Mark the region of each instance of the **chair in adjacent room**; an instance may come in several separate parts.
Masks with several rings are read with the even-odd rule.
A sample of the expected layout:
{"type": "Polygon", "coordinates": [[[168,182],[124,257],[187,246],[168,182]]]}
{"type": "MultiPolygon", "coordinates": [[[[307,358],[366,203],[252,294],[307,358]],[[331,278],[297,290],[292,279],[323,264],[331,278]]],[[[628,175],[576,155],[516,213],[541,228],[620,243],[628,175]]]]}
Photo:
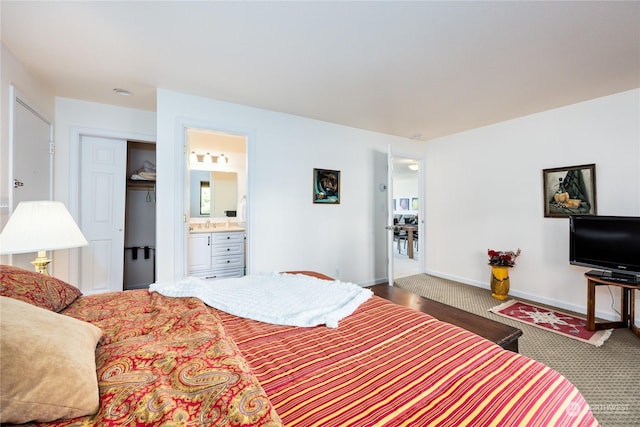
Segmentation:
{"type": "MultiPolygon", "coordinates": [[[[407,237],[407,232],[397,227],[394,227],[394,241],[397,241],[397,244],[398,252],[401,253],[401,242],[405,241],[404,242],[404,246],[406,249],[407,237]]],[[[398,218],[394,218],[394,226],[398,225],[400,221],[400,219],[398,218]]]]}

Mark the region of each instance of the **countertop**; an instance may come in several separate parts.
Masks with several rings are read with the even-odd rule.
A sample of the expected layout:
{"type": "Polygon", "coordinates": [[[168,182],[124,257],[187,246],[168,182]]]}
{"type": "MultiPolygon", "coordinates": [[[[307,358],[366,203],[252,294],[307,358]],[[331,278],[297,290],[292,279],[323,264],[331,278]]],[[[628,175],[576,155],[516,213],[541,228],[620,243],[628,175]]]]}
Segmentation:
{"type": "Polygon", "coordinates": [[[245,231],[245,229],[241,227],[232,225],[228,226],[222,225],[216,225],[214,228],[211,224],[208,229],[204,226],[200,227],[196,227],[190,226],[189,232],[190,234],[213,233],[230,232],[234,232],[245,231]]]}

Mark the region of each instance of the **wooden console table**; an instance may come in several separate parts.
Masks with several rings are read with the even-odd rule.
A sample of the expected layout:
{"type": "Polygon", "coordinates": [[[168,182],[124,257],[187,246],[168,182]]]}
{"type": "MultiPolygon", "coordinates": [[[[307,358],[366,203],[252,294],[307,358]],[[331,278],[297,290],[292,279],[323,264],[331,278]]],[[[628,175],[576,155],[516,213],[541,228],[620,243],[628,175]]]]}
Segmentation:
{"type": "Polygon", "coordinates": [[[592,274],[588,272],[584,274],[587,279],[588,290],[587,299],[587,322],[586,329],[592,331],[613,328],[630,328],[636,335],[640,337],[640,328],[635,326],[635,298],[634,291],[640,289],[639,284],[612,281],[608,280],[604,277],[592,274]],[[610,322],[596,322],[595,317],[595,298],[597,286],[616,286],[621,288],[621,320],[610,322]]]}
{"type": "Polygon", "coordinates": [[[439,302],[422,297],[398,287],[392,287],[385,283],[369,287],[374,294],[397,304],[409,307],[428,314],[440,320],[463,328],[495,343],[507,350],[518,353],[518,338],[523,334],[520,329],[468,312],[459,309],[439,302]]]}

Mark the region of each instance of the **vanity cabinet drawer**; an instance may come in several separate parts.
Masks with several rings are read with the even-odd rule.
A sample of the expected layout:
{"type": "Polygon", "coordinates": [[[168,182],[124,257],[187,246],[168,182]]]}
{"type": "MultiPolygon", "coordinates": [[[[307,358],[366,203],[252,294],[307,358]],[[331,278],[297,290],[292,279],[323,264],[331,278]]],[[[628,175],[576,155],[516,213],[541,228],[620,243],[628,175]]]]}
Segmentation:
{"type": "Polygon", "coordinates": [[[211,254],[214,258],[219,256],[242,255],[244,254],[244,242],[236,243],[230,243],[224,242],[226,243],[213,245],[211,249],[212,250],[211,254]]]}
{"type": "Polygon", "coordinates": [[[212,257],[212,270],[227,268],[235,268],[244,267],[244,258],[243,254],[239,254],[241,255],[212,257]]]}
{"type": "Polygon", "coordinates": [[[233,242],[237,243],[240,242],[244,242],[244,232],[213,232],[212,235],[212,245],[221,244],[227,242],[233,242]]]}
{"type": "Polygon", "coordinates": [[[192,275],[198,277],[202,279],[208,280],[226,278],[238,278],[243,277],[244,273],[244,268],[237,268],[233,269],[227,269],[213,270],[205,272],[197,272],[192,275]]]}

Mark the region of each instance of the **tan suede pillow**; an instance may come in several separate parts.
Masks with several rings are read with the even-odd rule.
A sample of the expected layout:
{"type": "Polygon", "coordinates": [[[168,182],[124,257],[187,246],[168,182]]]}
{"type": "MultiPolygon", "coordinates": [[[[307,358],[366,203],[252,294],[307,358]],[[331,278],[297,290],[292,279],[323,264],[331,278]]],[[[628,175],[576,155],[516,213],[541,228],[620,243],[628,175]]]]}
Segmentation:
{"type": "Polygon", "coordinates": [[[71,418],[96,413],[99,407],[99,396],[95,358],[96,345],[102,334],[100,329],[91,324],[8,297],[0,297],[0,423],[22,423],[32,421],[51,421],[62,418],[71,418]]]}

